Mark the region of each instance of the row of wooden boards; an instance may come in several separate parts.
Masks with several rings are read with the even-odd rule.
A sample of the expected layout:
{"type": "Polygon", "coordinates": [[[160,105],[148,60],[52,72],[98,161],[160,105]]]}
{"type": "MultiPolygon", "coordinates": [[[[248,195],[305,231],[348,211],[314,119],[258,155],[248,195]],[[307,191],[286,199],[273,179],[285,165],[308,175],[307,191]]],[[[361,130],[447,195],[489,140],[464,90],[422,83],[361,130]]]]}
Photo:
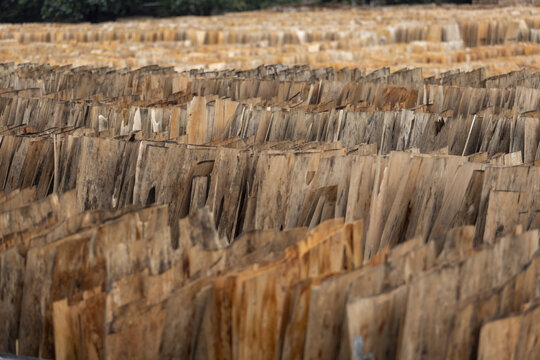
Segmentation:
{"type": "MultiPolygon", "coordinates": [[[[517,152],[487,161],[487,154],[477,154],[467,157],[440,155],[423,155],[406,152],[391,152],[388,157],[375,156],[375,146],[363,145],[352,148],[329,147],[322,143],[282,142],[260,144],[254,147],[233,143],[231,147],[215,146],[196,146],[158,142],[114,140],[88,137],[56,136],[56,178],[55,173],[55,144],[50,138],[40,140],[27,136],[3,136],[0,145],[0,184],[5,192],[36,186],[36,198],[40,200],[56,188],[61,192],[77,189],[78,209],[120,209],[127,206],[157,203],[170,204],[171,224],[202,206],[213,212],[219,235],[230,241],[243,232],[268,229],[286,229],[302,226],[313,227],[327,218],[344,217],[349,221],[364,219],[369,253],[375,253],[387,244],[397,244],[405,239],[420,236],[425,240],[434,238],[458,224],[477,224],[478,242],[491,241],[498,227],[485,219],[509,222],[496,235],[507,233],[517,224],[523,224],[524,229],[537,228],[539,174],[537,166],[501,167],[501,165],[521,165],[521,155],[517,152]],[[497,192],[516,192],[516,201],[510,201],[516,208],[499,209],[497,203],[504,203],[515,195],[497,192]],[[486,229],[486,222],[495,228],[486,229]]],[[[5,235],[12,231],[8,224],[0,232],[5,235]]]]}
{"type": "Polygon", "coordinates": [[[176,73],[170,69],[153,67],[136,71],[4,65],[0,110],[0,351],[57,359],[368,359],[537,359],[540,355],[540,284],[540,128],[538,87],[520,85],[527,71],[487,79],[483,70],[425,79],[418,69],[361,74],[358,81],[331,78],[333,72],[278,66],[242,71],[176,73]]]}
{"type": "Polygon", "coordinates": [[[527,68],[486,78],[486,68],[480,67],[471,71],[452,70],[435,76],[425,77],[423,69],[418,67],[406,68],[392,72],[386,67],[368,71],[356,68],[343,68],[337,71],[332,68],[312,68],[305,66],[270,65],[244,70],[203,71],[199,70],[176,72],[171,68],[155,66],[144,67],[136,70],[103,68],[26,64],[0,63],[0,82],[3,92],[27,90],[26,94],[43,95],[53,94],[56,99],[70,100],[87,98],[96,100],[108,98],[128,97],[136,95],[141,100],[157,102],[166,98],[173,93],[192,91],[199,95],[214,94],[240,99],[260,97],[264,99],[276,98],[280,101],[287,101],[301,89],[312,87],[311,105],[324,98],[318,92],[329,92],[335,98],[342,97],[339,93],[343,87],[359,86],[359,83],[373,83],[420,88],[426,85],[437,85],[479,88],[500,89],[519,87],[540,89],[540,73],[527,68]]]}
{"type": "Polygon", "coordinates": [[[76,194],[72,191],[61,196],[53,195],[20,211],[32,217],[33,224],[17,233],[17,243],[0,252],[0,284],[4,294],[0,299],[1,333],[0,349],[47,358],[129,359],[194,358],[214,359],[297,358],[313,359],[358,358],[358,342],[363,342],[363,353],[373,353],[377,359],[440,359],[487,358],[502,346],[509,359],[535,359],[540,352],[535,338],[539,337],[538,321],[539,231],[522,232],[522,227],[481,247],[474,247],[475,230],[473,226],[459,226],[444,233],[441,242],[425,242],[418,236],[389,250],[388,246],[367,260],[363,249],[368,246],[361,221],[346,223],[341,219],[326,220],[306,233],[306,228],[247,232],[230,245],[223,242],[212,225],[214,215],[203,207],[179,221],[181,245],[175,249],[171,244],[167,205],[117,211],[76,211],[76,194]],[[501,326],[507,322],[513,323],[511,329],[501,326]]]}
{"type": "Polygon", "coordinates": [[[13,40],[22,44],[38,42],[67,43],[109,43],[114,41],[135,43],[142,42],[174,42],[190,47],[209,45],[238,45],[255,47],[263,45],[274,47],[312,43],[329,43],[337,41],[356,46],[372,46],[380,44],[380,36],[385,35],[384,44],[419,41],[442,42],[459,42],[469,47],[523,41],[539,41],[535,30],[540,27],[539,12],[535,7],[512,7],[501,13],[497,8],[473,8],[459,7],[440,9],[419,6],[398,9],[358,8],[324,10],[274,12],[270,11],[234,14],[217,17],[192,17],[164,19],[148,19],[99,24],[28,24],[24,26],[5,24],[0,25],[0,40],[13,40]],[[507,12],[512,12],[512,16],[505,16],[507,12]]]}
{"type": "Polygon", "coordinates": [[[460,116],[442,116],[438,114],[406,110],[369,112],[331,109],[327,111],[312,112],[301,109],[290,110],[279,107],[261,107],[234,101],[217,99],[209,101],[202,97],[195,97],[184,106],[164,107],[121,107],[99,104],[65,103],[47,99],[18,99],[5,105],[0,121],[9,124],[0,130],[4,134],[37,133],[47,137],[52,131],[79,135],[126,139],[133,137],[140,139],[173,141],[179,143],[210,145],[235,138],[241,139],[248,144],[262,144],[266,142],[286,141],[338,142],[347,148],[363,144],[375,144],[380,154],[385,154],[395,150],[399,151],[413,149],[426,153],[446,149],[447,153],[455,155],[468,155],[478,152],[486,152],[489,158],[501,153],[522,152],[522,162],[527,163],[540,159],[540,123],[538,118],[516,115],[489,114],[460,116]]]}

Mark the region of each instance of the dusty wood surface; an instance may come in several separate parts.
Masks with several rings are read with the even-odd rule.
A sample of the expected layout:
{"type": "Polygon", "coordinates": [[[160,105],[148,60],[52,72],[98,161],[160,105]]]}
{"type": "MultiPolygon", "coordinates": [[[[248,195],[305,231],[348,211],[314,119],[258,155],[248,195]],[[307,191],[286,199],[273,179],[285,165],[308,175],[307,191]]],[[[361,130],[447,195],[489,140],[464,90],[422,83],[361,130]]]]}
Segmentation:
{"type": "MultiPolygon", "coordinates": [[[[131,32],[133,21],[93,25],[0,25],[0,58],[15,62],[0,64],[0,352],[53,359],[357,359],[372,353],[376,359],[540,359],[540,306],[540,76],[528,62],[538,65],[538,8],[530,7],[507,8],[513,18],[495,8],[389,8],[277,13],[236,14],[213,18],[145,20],[131,32]],[[117,67],[142,65],[123,53],[127,46],[163,47],[162,59],[173,44],[183,50],[173,59],[190,68],[202,58],[198,52],[216,54],[203,70],[181,71],[154,65],[134,70],[117,67]],[[404,69],[376,56],[396,57],[397,50],[420,54],[408,65],[422,65],[422,56],[473,57],[486,66],[456,70],[454,61],[404,69]],[[100,46],[110,41],[102,56],[110,56],[109,68],[63,66],[63,51],[100,46]],[[52,65],[20,64],[32,50],[66,48],[50,55],[52,65]],[[362,56],[371,50],[373,63],[337,70],[349,55],[362,56]],[[250,50],[254,61],[219,58],[234,47],[250,50]],[[259,65],[263,55],[265,61],[302,65],[259,65]],[[307,60],[292,58],[314,47],[307,60]],[[300,32],[297,20],[312,24],[300,32]],[[228,26],[216,29],[216,18],[228,26]],[[278,23],[282,32],[270,31],[278,23]],[[8,54],[18,49],[20,57],[8,54]]],[[[79,65],[89,61],[86,54],[68,63],[79,65]]]]}

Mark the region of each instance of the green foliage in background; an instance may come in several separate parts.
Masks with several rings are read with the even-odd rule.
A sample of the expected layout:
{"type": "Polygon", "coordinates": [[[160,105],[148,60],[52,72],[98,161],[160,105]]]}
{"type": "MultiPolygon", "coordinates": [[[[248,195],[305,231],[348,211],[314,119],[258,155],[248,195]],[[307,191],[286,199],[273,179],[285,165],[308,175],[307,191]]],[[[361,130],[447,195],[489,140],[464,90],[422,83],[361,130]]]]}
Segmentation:
{"type": "MultiPolygon", "coordinates": [[[[113,20],[120,17],[131,16],[168,16],[221,14],[225,12],[236,11],[253,10],[275,5],[280,5],[301,2],[298,0],[0,0],[0,22],[34,22],[38,21],[71,22],[89,21],[94,22],[113,20]]],[[[320,2],[320,0],[306,1],[313,3],[320,2]]]]}
{"type": "Polygon", "coordinates": [[[94,22],[101,21],[113,20],[119,17],[138,14],[144,14],[144,10],[143,6],[144,0],[0,0],[0,22],[29,22],[44,21],[71,22],[90,21],[94,22]]]}
{"type": "Polygon", "coordinates": [[[246,9],[245,1],[239,0],[225,1],[227,0],[160,0],[159,15],[165,16],[185,14],[188,15],[208,15],[218,13],[225,11],[239,11],[246,9]]]}
{"type": "Polygon", "coordinates": [[[93,21],[91,22],[111,20],[134,13],[141,10],[142,5],[142,1],[122,0],[44,0],[41,10],[42,20],[47,21],[77,22],[84,21],[93,21]]]}
{"type": "Polygon", "coordinates": [[[41,9],[43,0],[0,0],[0,22],[26,22],[41,21],[41,9]]]}
{"type": "MultiPolygon", "coordinates": [[[[38,21],[71,22],[89,21],[94,22],[113,20],[120,17],[133,16],[171,16],[194,15],[211,15],[234,11],[254,10],[274,6],[292,4],[338,3],[336,2],[379,5],[386,4],[425,3],[432,0],[0,0],[0,22],[34,22],[38,21]]],[[[470,2],[470,0],[453,0],[453,2],[470,2]]]]}
{"type": "MultiPolygon", "coordinates": [[[[159,0],[159,8],[158,15],[163,16],[188,15],[205,15],[220,14],[226,12],[239,11],[254,10],[278,5],[293,4],[301,2],[300,0],[159,0]]],[[[305,3],[317,3],[322,1],[302,1],[305,3]]],[[[340,1],[344,3],[349,1],[340,1]]]]}

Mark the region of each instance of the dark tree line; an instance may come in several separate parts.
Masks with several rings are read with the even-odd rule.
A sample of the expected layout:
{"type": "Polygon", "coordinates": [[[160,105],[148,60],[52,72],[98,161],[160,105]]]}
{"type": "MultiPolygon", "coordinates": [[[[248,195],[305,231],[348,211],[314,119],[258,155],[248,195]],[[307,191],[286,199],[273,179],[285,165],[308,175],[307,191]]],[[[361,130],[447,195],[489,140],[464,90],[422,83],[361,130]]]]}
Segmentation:
{"type": "Polygon", "coordinates": [[[0,22],[25,22],[48,21],[78,22],[83,21],[105,21],[132,14],[140,13],[143,9],[144,1],[136,0],[0,0],[0,22]]]}
{"type": "MultiPolygon", "coordinates": [[[[220,14],[226,12],[252,10],[280,5],[306,3],[312,4],[337,2],[363,4],[374,3],[381,4],[419,3],[430,2],[430,0],[0,0],[0,22],[36,22],[43,21],[76,22],[87,21],[96,22],[113,20],[120,17],[140,15],[161,16],[204,15],[220,14]]],[[[456,2],[471,2],[467,0],[457,0],[456,2]]]]}

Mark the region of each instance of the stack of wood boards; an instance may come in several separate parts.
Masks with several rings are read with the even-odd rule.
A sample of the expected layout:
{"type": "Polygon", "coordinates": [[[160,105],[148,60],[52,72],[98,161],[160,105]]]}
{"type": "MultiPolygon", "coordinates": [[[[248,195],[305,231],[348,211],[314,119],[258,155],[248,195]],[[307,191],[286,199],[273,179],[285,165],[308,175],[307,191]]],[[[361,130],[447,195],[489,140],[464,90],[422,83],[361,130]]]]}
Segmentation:
{"type": "Polygon", "coordinates": [[[485,65],[489,75],[496,75],[526,66],[540,71],[540,9],[536,6],[509,6],[505,8],[478,6],[429,6],[369,7],[346,6],[320,9],[312,7],[249,12],[206,17],[187,17],[163,19],[125,19],[121,21],[96,24],[0,24],[0,62],[13,61],[17,63],[32,62],[43,64],[61,65],[126,67],[135,68],[150,65],[173,66],[179,71],[200,68],[209,70],[246,69],[269,63],[304,64],[316,67],[356,67],[360,61],[369,72],[387,65],[395,71],[405,64],[424,68],[426,74],[432,75],[458,68],[469,70],[485,65]]]}
{"type": "Polygon", "coordinates": [[[58,132],[61,147],[64,135],[106,137],[121,140],[134,139],[214,146],[231,142],[248,146],[259,146],[268,142],[298,141],[332,143],[340,142],[344,148],[374,143],[380,155],[413,148],[424,154],[440,150],[452,155],[469,155],[480,152],[486,153],[488,158],[513,153],[526,164],[539,159],[538,138],[538,119],[540,112],[540,74],[524,70],[487,78],[483,69],[424,78],[421,68],[405,69],[391,73],[387,67],[367,74],[357,69],[315,69],[300,67],[266,66],[249,71],[195,72],[176,73],[171,69],[150,67],[132,71],[102,69],[0,64],[0,80],[4,87],[0,92],[0,123],[4,134],[30,134],[34,137],[49,137],[58,132]]]}
{"type": "Polygon", "coordinates": [[[540,75],[528,69],[489,76],[485,68],[426,76],[421,68],[361,70],[278,65],[239,70],[181,72],[152,65],[138,70],[5,63],[0,68],[0,351],[44,358],[71,359],[367,359],[537,359],[540,355],[540,250],[540,75]]]}
{"type": "Polygon", "coordinates": [[[532,6],[487,7],[431,6],[302,8],[171,19],[132,19],[100,24],[0,24],[0,352],[54,359],[540,359],[540,45],[540,8],[532,6]]]}

